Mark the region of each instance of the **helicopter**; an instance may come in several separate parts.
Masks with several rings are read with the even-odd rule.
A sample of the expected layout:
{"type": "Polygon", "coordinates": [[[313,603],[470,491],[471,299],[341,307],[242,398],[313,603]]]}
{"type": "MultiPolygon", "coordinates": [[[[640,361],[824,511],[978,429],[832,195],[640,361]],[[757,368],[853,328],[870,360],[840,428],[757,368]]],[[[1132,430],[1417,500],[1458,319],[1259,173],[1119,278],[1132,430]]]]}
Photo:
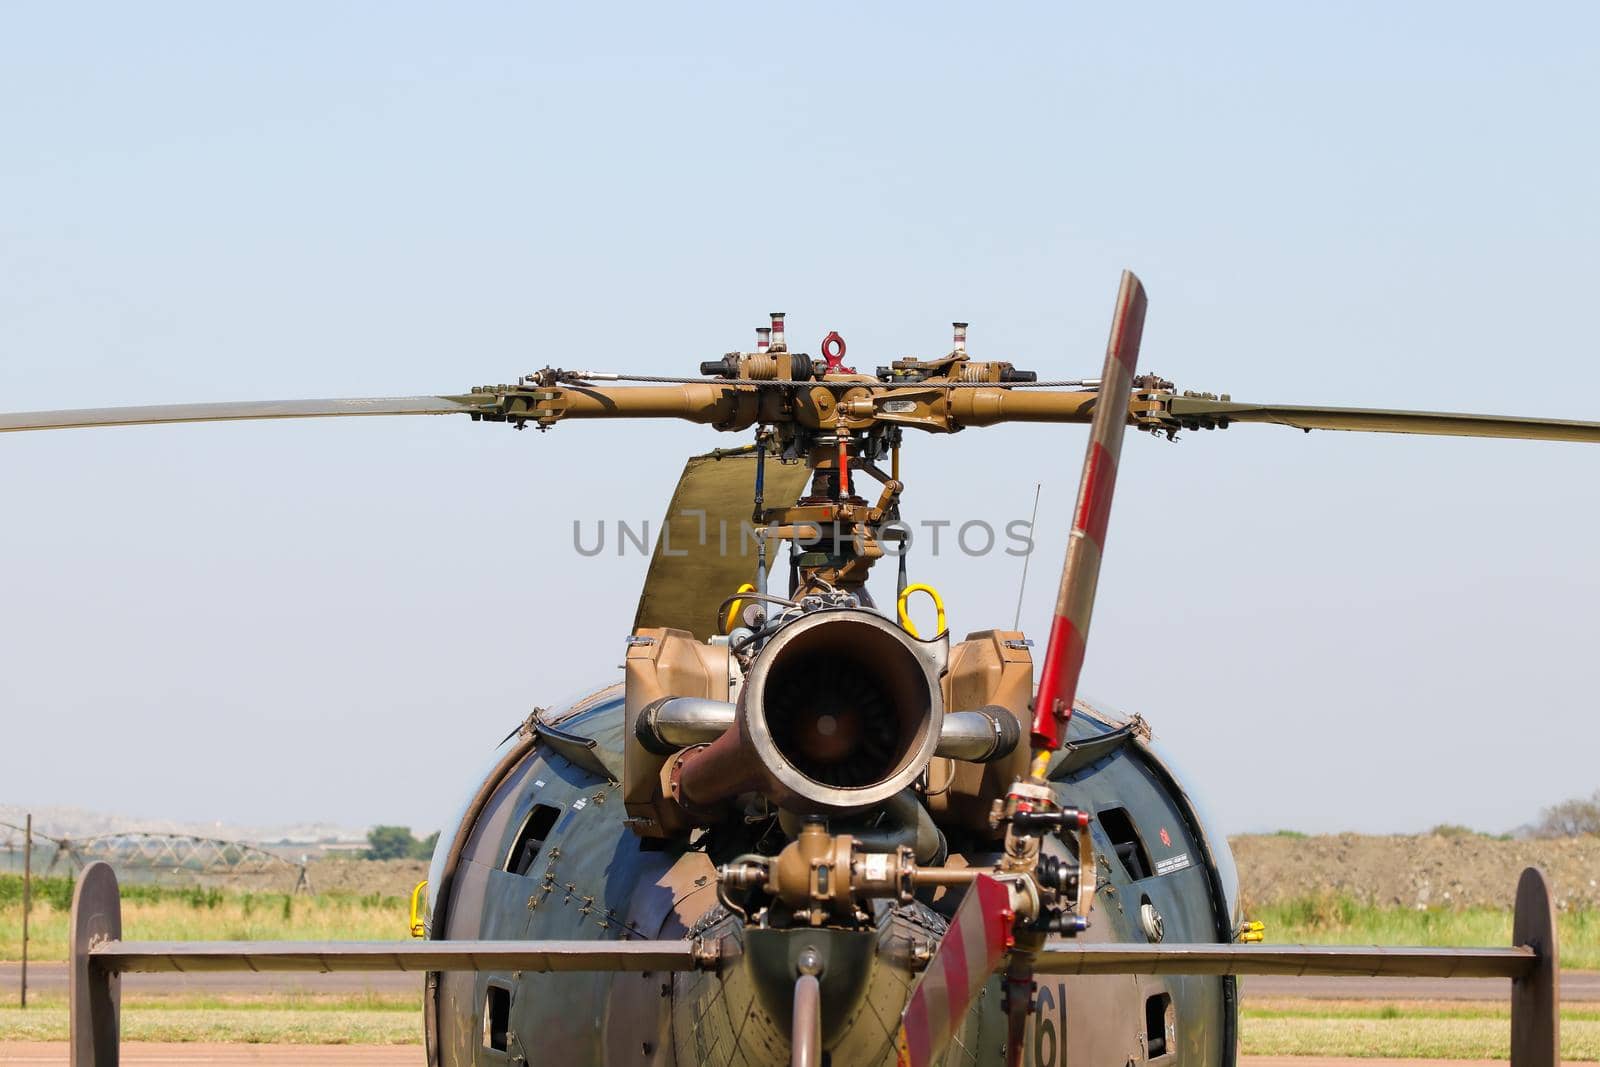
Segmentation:
{"type": "Polygon", "coordinates": [[[966,323],[954,323],[951,350],[932,359],[902,358],[865,374],[845,365],[845,341],[830,333],[815,357],[789,348],[782,313],[758,330],[755,348],[700,363],[698,375],[656,376],[550,368],[457,395],[109,408],[0,415],[0,431],[311,417],[465,414],[474,421],[547,431],[570,419],[682,419],[752,439],[687,462],[623,648],[623,677],[563,706],[538,707],[506,736],[442,833],[431,861],[415,951],[382,946],[122,944],[110,869],[87,869],[77,886],[73,1063],[116,1063],[115,975],[124,970],[286,966],[422,969],[424,1043],[429,1064],[764,1065],[1230,1065],[1236,1062],[1240,973],[1497,974],[1514,978],[1513,1060],[1554,1063],[1555,946],[1543,876],[1525,874],[1518,892],[1517,946],[1506,949],[1343,949],[1264,946],[1262,926],[1243,917],[1230,849],[1141,716],[1113,715],[1077,694],[1126,429],[1164,435],[1257,422],[1297,428],[1600,443],[1600,422],[1251,403],[1190,391],[1137,368],[1148,297],[1136,275],[1123,272],[1100,378],[1056,381],[966,352],[966,323]],[[910,432],[949,433],[1011,422],[1088,423],[1089,438],[1052,620],[1041,635],[996,626],[953,640],[936,590],[909,581],[900,455],[910,432]],[[894,609],[875,603],[865,584],[873,566],[899,557],[894,609]],[[936,601],[938,632],[922,636],[906,608],[918,593],[936,601]]]}

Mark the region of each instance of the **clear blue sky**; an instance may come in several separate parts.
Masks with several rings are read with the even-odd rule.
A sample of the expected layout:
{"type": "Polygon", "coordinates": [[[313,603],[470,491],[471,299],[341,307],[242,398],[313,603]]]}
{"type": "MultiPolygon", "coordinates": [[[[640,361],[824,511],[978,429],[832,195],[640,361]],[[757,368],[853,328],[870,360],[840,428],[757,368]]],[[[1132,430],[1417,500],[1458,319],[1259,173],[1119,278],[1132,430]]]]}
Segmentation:
{"type": "MultiPolygon", "coordinates": [[[[836,328],[863,365],[944,351],[952,318],[972,321],[971,350],[1062,377],[1095,373],[1119,269],[1139,270],[1152,294],[1143,364],[1188,387],[1260,399],[1600,418],[1594,291],[1600,279],[1600,10],[1589,4],[866,5],[429,6],[423,4],[7,6],[0,36],[0,408],[459,391],[550,363],[672,374],[738,346],[777,307],[807,348],[836,328]]],[[[567,425],[546,436],[448,418],[89,431],[0,437],[0,800],[262,823],[314,818],[436,825],[466,790],[491,748],[532,706],[615,676],[644,561],[577,557],[570,522],[658,514],[684,454],[727,442],[690,425],[567,425]]],[[[1600,449],[1571,445],[1320,435],[1242,426],[1177,442],[1129,441],[1086,671],[1088,693],[1149,718],[1230,829],[1408,829],[1449,821],[1502,830],[1599,783],[1594,604],[1599,596],[1600,449]]],[[[1025,516],[1036,479],[1045,493],[1024,627],[1046,625],[1084,431],[1022,426],[920,441],[907,458],[912,516],[1025,516]]],[[[917,571],[944,589],[958,633],[1011,621],[1018,561],[944,556],[917,571]]]]}

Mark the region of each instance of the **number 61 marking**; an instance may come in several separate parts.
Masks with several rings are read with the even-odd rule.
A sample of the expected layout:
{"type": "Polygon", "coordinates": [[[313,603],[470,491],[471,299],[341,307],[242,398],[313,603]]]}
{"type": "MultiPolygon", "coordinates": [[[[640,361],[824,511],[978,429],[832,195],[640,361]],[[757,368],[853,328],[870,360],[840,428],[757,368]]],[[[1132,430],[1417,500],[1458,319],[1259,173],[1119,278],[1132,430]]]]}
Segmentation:
{"type": "Polygon", "coordinates": [[[1049,986],[1040,986],[1035,1004],[1036,1020],[1034,1026],[1033,1061],[1036,1067],[1056,1067],[1058,1060],[1065,1062],[1064,1051],[1067,1025],[1066,1012],[1066,997],[1064,984],[1057,983],[1053,994],[1049,986]]]}

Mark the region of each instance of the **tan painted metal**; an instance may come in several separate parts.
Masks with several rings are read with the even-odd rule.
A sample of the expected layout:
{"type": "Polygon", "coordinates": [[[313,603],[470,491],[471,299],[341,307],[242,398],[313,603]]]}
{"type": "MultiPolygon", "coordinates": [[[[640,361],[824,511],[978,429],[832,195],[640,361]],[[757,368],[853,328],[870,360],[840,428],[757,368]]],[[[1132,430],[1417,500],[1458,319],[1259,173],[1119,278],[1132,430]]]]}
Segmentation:
{"type": "Polygon", "coordinates": [[[668,758],[646,750],[630,728],[646,706],[667,697],[684,696],[726,701],[729,697],[729,656],[727,647],[707,644],[685,630],[647,627],[636,632],[628,647],[624,664],[626,707],[624,746],[623,798],[633,830],[641,836],[664,837],[684,831],[692,824],[679,804],[670,798],[670,788],[663,773],[668,758]]]}
{"type": "MultiPolygon", "coordinates": [[[[1020,631],[993,630],[974,634],[952,647],[944,687],[947,706],[951,711],[990,706],[1004,707],[1016,717],[1025,737],[1032,720],[1029,710],[1033,686],[1033,665],[1031,653],[1020,631]]],[[[939,823],[960,827],[988,837],[999,837],[999,832],[989,824],[992,802],[1003,795],[1012,782],[1027,774],[1029,755],[1027,744],[1021,744],[1006,758],[983,764],[937,758],[930,765],[926,796],[929,808],[939,823]]]]}
{"type": "Polygon", "coordinates": [[[831,835],[822,821],[808,821],[772,861],[762,864],[745,861],[722,868],[720,876],[729,888],[759,887],[793,911],[796,917],[817,927],[831,920],[862,921],[868,917],[867,903],[875,898],[909,902],[915,889],[968,886],[981,874],[998,874],[995,870],[973,867],[925,866],[917,863],[910,847],[902,847],[888,853],[865,851],[860,841],[847,834],[831,835]]]}

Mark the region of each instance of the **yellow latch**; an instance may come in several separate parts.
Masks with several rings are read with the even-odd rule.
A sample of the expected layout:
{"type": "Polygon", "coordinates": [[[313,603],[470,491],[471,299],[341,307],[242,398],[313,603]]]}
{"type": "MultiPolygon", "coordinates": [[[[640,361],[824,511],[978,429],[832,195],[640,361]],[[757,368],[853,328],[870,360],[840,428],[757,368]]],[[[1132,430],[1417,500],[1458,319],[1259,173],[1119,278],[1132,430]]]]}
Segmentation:
{"type": "Polygon", "coordinates": [[[924,584],[911,584],[901,591],[897,604],[899,621],[904,630],[914,638],[921,638],[907,611],[907,602],[911,594],[918,592],[926,593],[932,600],[936,609],[937,619],[937,633],[943,633],[946,629],[946,618],[945,607],[941,596],[932,586],[924,584]]]}
{"type": "Polygon", "coordinates": [[[1246,921],[1241,924],[1239,935],[1239,941],[1243,943],[1259,943],[1264,941],[1264,923],[1257,921],[1246,921]]]}
{"type": "Polygon", "coordinates": [[[421,914],[421,904],[428,882],[424,880],[417,883],[412,892],[410,904],[410,935],[414,938],[426,938],[426,925],[421,914]]]}
{"type": "Polygon", "coordinates": [[[737,598],[739,594],[756,591],[756,587],[751,583],[746,582],[740,585],[735,594],[736,599],[732,600],[725,614],[723,628],[724,632],[731,632],[737,622],[739,613],[745,601],[737,598]]]}

